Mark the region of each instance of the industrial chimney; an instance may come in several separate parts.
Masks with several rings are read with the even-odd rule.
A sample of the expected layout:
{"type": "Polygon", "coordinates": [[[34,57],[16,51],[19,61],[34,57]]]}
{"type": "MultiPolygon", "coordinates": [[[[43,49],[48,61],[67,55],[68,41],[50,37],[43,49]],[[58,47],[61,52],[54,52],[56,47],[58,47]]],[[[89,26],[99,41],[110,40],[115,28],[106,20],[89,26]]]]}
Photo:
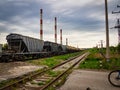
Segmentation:
{"type": "Polygon", "coordinates": [[[57,43],[57,18],[55,16],[55,43],[57,43]]]}
{"type": "Polygon", "coordinates": [[[68,38],[66,38],[66,46],[68,46],[68,38]]]}
{"type": "Polygon", "coordinates": [[[60,43],[62,46],[62,29],[60,29],[60,43]]]}
{"type": "Polygon", "coordinates": [[[42,17],[43,11],[44,10],[40,9],[40,40],[43,40],[43,22],[42,17]]]}

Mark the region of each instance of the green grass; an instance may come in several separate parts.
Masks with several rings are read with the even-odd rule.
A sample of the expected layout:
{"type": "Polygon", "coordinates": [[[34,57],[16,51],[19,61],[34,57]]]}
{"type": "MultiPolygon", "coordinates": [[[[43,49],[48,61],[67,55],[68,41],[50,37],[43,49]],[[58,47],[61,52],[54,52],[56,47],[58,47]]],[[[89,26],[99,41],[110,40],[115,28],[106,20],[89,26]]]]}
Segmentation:
{"type": "Polygon", "coordinates": [[[45,83],[41,81],[41,82],[38,83],[38,85],[45,85],[45,83]]]}
{"type": "Polygon", "coordinates": [[[100,62],[102,59],[103,58],[94,57],[94,59],[92,54],[88,56],[85,61],[82,62],[79,66],[80,69],[100,69],[101,67],[100,66],[100,62]]]}
{"type": "Polygon", "coordinates": [[[46,58],[34,60],[27,61],[25,62],[31,63],[35,65],[45,65],[49,67],[52,67],[62,62],[63,61],[67,60],[68,59],[77,55],[81,54],[83,52],[79,52],[75,53],[68,54],[57,56],[46,58]]]}
{"type": "MultiPolygon", "coordinates": [[[[79,66],[80,69],[104,69],[109,70],[120,69],[120,55],[116,53],[113,53],[113,51],[110,52],[110,61],[109,62],[105,60],[105,59],[99,52],[99,50],[95,49],[90,49],[92,50],[88,50],[90,51],[90,55],[86,58],[86,60],[82,62],[79,66]]],[[[105,54],[105,50],[103,50],[104,55],[105,54]]]]}
{"type": "Polygon", "coordinates": [[[111,58],[109,62],[105,61],[103,61],[103,68],[109,70],[111,70],[120,69],[120,58],[111,58]]]}
{"type": "Polygon", "coordinates": [[[6,85],[12,84],[13,83],[17,81],[15,80],[9,79],[11,80],[5,80],[0,82],[0,88],[5,86],[6,85]]]}
{"type": "Polygon", "coordinates": [[[55,77],[57,76],[62,72],[58,71],[49,71],[48,74],[49,75],[52,77],[55,77]]]}
{"type": "Polygon", "coordinates": [[[54,66],[62,61],[61,59],[56,59],[53,57],[51,58],[46,58],[45,60],[41,61],[42,66],[43,65],[48,65],[46,66],[50,67],[54,66]]]}

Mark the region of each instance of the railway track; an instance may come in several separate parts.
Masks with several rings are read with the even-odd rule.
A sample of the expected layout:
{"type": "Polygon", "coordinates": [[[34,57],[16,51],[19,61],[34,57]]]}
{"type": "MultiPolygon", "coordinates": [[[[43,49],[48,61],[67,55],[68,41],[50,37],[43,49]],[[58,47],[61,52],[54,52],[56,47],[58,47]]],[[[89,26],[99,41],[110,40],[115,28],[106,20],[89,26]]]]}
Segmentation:
{"type": "Polygon", "coordinates": [[[18,89],[16,90],[44,90],[54,83],[54,82],[58,81],[61,77],[69,71],[75,66],[83,59],[89,54],[87,53],[84,54],[80,56],[77,56],[66,61],[62,63],[51,68],[44,69],[44,70],[32,73],[28,74],[30,75],[24,75],[26,76],[15,78],[17,79],[13,81],[13,82],[6,85],[0,88],[0,90],[12,90],[16,88],[18,89]],[[65,68],[67,69],[63,71],[59,71],[54,74],[56,72],[52,71],[55,70],[55,69],[68,63],[69,63],[71,62],[73,63],[69,66],[71,67],[65,68]],[[52,75],[49,73],[54,73],[52,75]]]}

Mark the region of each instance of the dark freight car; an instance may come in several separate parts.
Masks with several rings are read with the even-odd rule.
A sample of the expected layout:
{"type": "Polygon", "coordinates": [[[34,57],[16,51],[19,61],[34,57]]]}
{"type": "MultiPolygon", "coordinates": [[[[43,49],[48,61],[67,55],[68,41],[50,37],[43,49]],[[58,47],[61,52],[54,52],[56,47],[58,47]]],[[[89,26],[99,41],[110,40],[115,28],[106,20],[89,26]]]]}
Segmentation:
{"type": "Polygon", "coordinates": [[[63,45],[48,41],[45,41],[37,39],[31,37],[25,36],[18,34],[10,33],[12,34],[10,34],[6,37],[8,44],[8,51],[5,51],[7,52],[1,54],[0,60],[1,62],[16,61],[20,60],[37,58],[44,57],[48,57],[52,56],[57,55],[68,53],[79,51],[79,49],[74,47],[63,45]]]}
{"type": "Polygon", "coordinates": [[[43,47],[45,51],[50,52],[62,52],[63,50],[62,46],[59,44],[53,42],[47,41],[44,42],[44,47],[43,47]]]}
{"type": "Polygon", "coordinates": [[[14,33],[10,34],[6,37],[8,43],[9,49],[10,49],[18,53],[29,52],[41,52],[43,49],[44,42],[41,40],[33,38],[26,36],[25,36],[18,34],[12,34],[14,33]]]}

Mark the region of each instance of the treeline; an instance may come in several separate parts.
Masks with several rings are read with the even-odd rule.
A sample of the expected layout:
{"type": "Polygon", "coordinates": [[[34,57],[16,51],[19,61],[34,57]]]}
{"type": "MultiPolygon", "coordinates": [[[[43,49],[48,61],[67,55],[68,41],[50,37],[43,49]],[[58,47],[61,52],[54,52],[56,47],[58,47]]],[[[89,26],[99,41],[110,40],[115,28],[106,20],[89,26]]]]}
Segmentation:
{"type": "Polygon", "coordinates": [[[5,51],[3,50],[8,50],[8,44],[6,43],[7,44],[2,44],[2,50],[5,51]]]}
{"type": "Polygon", "coordinates": [[[110,46],[110,52],[112,53],[116,53],[120,54],[120,44],[116,45],[118,46],[110,46]]]}
{"type": "MultiPolygon", "coordinates": [[[[120,54],[120,44],[116,45],[118,46],[112,46],[108,47],[110,48],[110,53],[115,54],[120,54]]],[[[105,53],[106,52],[106,48],[105,47],[101,48],[99,48],[95,47],[89,50],[95,53],[99,51],[100,52],[105,53]]]]}

